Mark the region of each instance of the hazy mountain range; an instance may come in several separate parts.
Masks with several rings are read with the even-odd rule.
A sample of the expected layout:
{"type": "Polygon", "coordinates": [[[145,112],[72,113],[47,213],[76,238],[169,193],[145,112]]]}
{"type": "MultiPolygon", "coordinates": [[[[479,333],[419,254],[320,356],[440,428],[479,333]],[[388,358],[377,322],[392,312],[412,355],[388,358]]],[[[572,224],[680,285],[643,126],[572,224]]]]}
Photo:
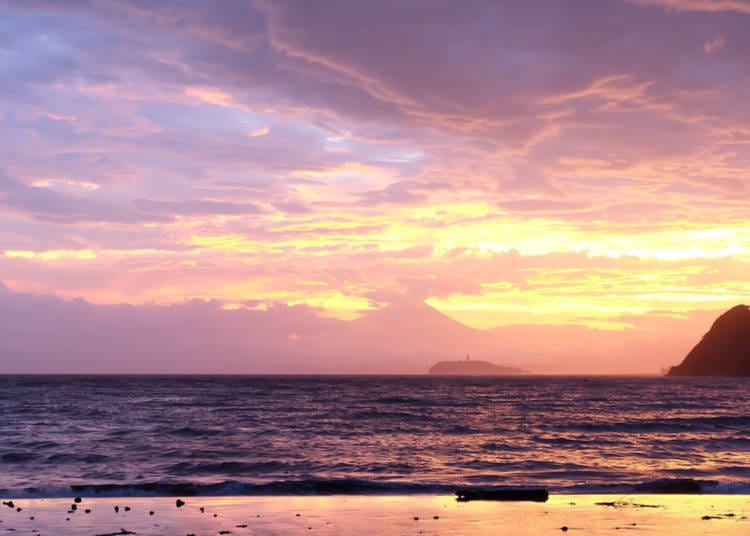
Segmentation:
{"type": "Polygon", "coordinates": [[[535,373],[630,373],[659,374],[662,368],[678,363],[713,319],[714,311],[677,318],[661,314],[635,319],[631,330],[598,330],[582,326],[508,325],[485,331],[468,327],[423,303],[390,305],[350,321],[327,317],[321,311],[304,305],[269,304],[257,309],[225,310],[220,302],[196,300],[172,305],[95,305],[81,299],[65,300],[54,296],[13,293],[4,286],[0,290],[0,373],[32,372],[111,373],[425,373],[431,364],[443,359],[462,359],[466,354],[500,364],[521,366],[535,373]]]}

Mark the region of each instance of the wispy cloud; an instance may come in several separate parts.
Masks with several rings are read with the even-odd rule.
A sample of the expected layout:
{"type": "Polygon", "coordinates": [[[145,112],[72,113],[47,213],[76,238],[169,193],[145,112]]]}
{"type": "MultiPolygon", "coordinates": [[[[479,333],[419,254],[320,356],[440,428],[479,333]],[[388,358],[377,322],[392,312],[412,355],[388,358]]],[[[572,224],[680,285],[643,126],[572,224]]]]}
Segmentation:
{"type": "Polygon", "coordinates": [[[708,54],[716,52],[722,49],[726,44],[726,39],[722,36],[720,36],[708,41],[704,45],[704,51],[708,54]]]}

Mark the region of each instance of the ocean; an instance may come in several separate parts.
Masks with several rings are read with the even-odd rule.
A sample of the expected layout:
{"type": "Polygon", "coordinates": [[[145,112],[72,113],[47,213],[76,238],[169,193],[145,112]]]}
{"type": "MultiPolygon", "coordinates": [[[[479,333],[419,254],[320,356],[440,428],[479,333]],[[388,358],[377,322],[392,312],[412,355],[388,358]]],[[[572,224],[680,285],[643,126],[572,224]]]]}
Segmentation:
{"type": "Polygon", "coordinates": [[[537,486],[561,493],[625,493],[669,490],[669,485],[695,484],[704,492],[750,493],[750,379],[638,377],[440,377],[418,376],[57,376],[0,376],[0,497],[253,495],[451,493],[460,488],[537,486]]]}

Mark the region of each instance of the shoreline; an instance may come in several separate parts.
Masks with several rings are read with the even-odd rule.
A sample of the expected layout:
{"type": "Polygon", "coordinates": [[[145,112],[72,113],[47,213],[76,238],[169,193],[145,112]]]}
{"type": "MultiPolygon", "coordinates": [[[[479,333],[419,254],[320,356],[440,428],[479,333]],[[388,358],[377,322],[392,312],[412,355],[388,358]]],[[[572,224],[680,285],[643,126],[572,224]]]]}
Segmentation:
{"type": "Polygon", "coordinates": [[[212,534],[389,534],[482,535],[498,534],[498,528],[518,536],[548,533],[603,534],[618,530],[635,530],[650,535],[747,534],[750,529],[750,495],[592,494],[552,494],[547,502],[509,501],[480,501],[458,502],[454,496],[425,494],[389,495],[206,496],[182,497],[184,504],[179,507],[176,497],[108,497],[84,498],[76,504],[69,498],[37,499],[12,499],[13,507],[5,505],[0,510],[0,531],[37,534],[98,535],[135,534],[139,535],[192,534],[196,536],[212,534]],[[71,504],[77,505],[71,514],[71,504]]]}

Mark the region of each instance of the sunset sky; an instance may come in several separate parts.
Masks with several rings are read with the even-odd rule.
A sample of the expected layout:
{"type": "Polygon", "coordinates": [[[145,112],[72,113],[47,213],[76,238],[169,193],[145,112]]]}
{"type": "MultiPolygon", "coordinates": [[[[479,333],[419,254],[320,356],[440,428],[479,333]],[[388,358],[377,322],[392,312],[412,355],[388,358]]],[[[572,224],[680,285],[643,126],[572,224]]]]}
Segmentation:
{"type": "MultiPolygon", "coordinates": [[[[85,300],[91,307],[120,304],[178,309],[201,299],[222,310],[303,310],[322,321],[345,321],[423,303],[474,329],[534,325],[532,340],[565,326],[596,331],[598,339],[627,343],[625,335],[656,324],[694,343],[718,312],[748,300],[750,286],[750,0],[442,1],[356,1],[154,2],[139,0],[35,1],[0,1],[0,278],[5,294],[85,300]]],[[[689,344],[658,364],[672,364],[689,344]]]]}

